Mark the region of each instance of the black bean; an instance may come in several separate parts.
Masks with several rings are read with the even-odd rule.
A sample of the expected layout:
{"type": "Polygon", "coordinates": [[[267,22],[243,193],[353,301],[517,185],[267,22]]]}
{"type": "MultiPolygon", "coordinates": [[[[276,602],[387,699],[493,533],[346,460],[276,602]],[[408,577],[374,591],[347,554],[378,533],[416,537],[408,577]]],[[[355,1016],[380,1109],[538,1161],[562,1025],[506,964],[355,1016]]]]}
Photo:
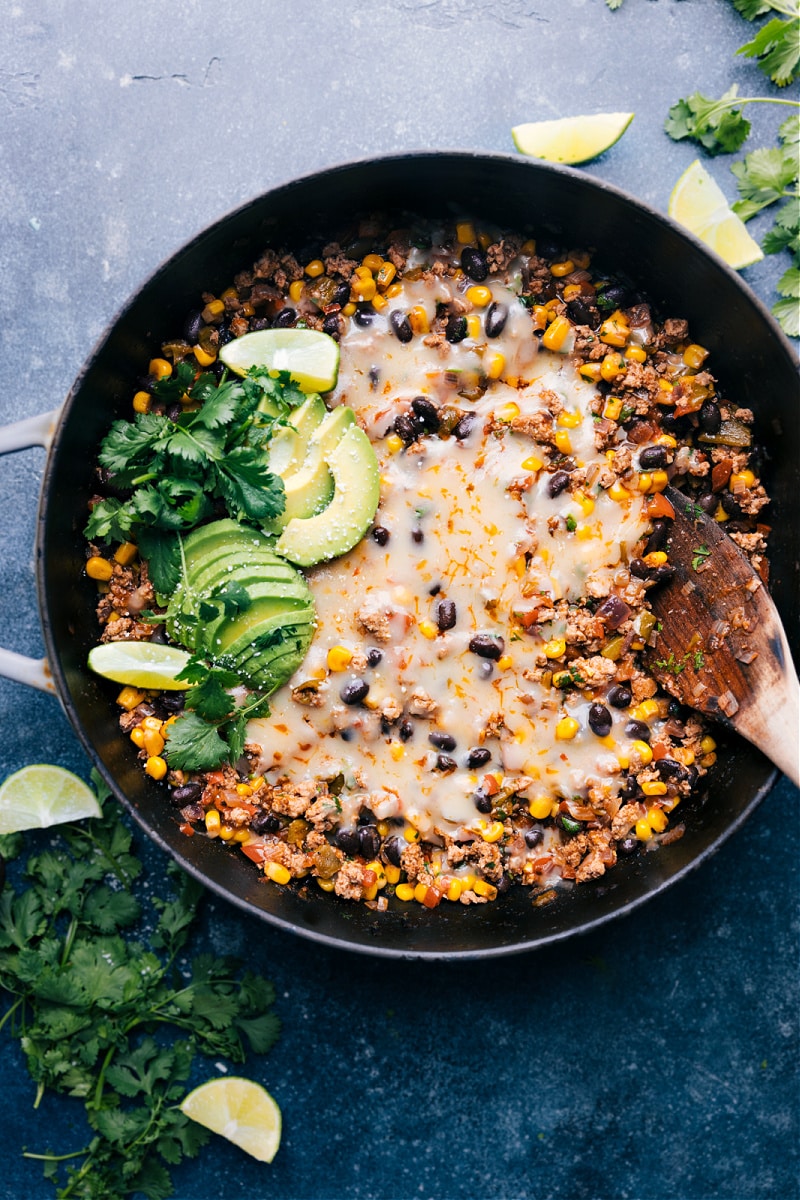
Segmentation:
{"type": "Polygon", "coordinates": [[[680,720],[685,719],[686,711],[683,705],[675,699],[670,699],[668,703],[668,715],[673,718],[680,720]]]}
{"type": "Polygon", "coordinates": [[[250,823],[250,828],[257,833],[275,833],[280,829],[281,823],[278,816],[265,810],[262,810],[253,816],[250,823]]]}
{"type": "Polygon", "coordinates": [[[271,321],[266,317],[255,317],[250,319],[250,331],[256,331],[271,328],[271,321]]]}
{"type": "Polygon", "coordinates": [[[356,705],[361,703],[368,694],[370,686],[365,680],[356,679],[351,681],[344,685],[340,691],[340,697],[343,703],[347,705],[356,705]]]}
{"type": "Polygon", "coordinates": [[[633,299],[631,291],[623,285],[619,284],[613,284],[600,292],[600,297],[603,303],[604,308],[608,307],[613,309],[629,307],[633,299]]]}
{"type": "Polygon", "coordinates": [[[620,709],[628,707],[631,703],[632,699],[632,694],[629,688],[621,684],[615,684],[610,687],[607,696],[608,702],[614,707],[620,709]]]}
{"type": "Polygon", "coordinates": [[[442,731],[434,731],[428,735],[428,739],[431,744],[438,749],[449,752],[456,748],[456,739],[449,733],[442,731]]]}
{"type": "Polygon", "coordinates": [[[474,747],[469,752],[466,761],[467,768],[473,769],[481,767],[487,764],[491,758],[491,752],[484,747],[474,747]]]}
{"type": "Polygon", "coordinates": [[[473,798],[475,805],[479,812],[486,814],[491,813],[493,806],[492,799],[484,789],[479,786],[473,794],[473,798]]]}
{"type": "Polygon", "coordinates": [[[418,396],[413,399],[411,403],[411,408],[425,431],[432,433],[438,432],[441,423],[439,413],[436,407],[430,400],[423,396],[418,396]]]}
{"type": "Polygon", "coordinates": [[[441,600],[436,607],[436,620],[438,628],[442,633],[455,627],[457,620],[457,611],[455,602],[450,600],[441,600]]]}
{"type": "Polygon", "coordinates": [[[644,561],[640,558],[634,558],[630,563],[630,573],[640,579],[647,579],[650,573],[650,569],[644,561]]]}
{"type": "Polygon", "coordinates": [[[358,307],[353,315],[353,319],[358,326],[365,327],[369,327],[373,322],[375,311],[370,304],[369,306],[358,307]]]}
{"type": "Polygon", "coordinates": [[[646,470],[662,468],[666,467],[668,460],[667,451],[664,446],[656,445],[647,446],[640,452],[638,462],[641,469],[646,470]]]}
{"type": "Polygon", "coordinates": [[[381,842],[380,836],[375,825],[370,824],[362,827],[358,830],[358,836],[359,850],[362,855],[369,860],[375,859],[379,853],[381,842]]]}
{"type": "Polygon", "coordinates": [[[700,427],[705,433],[714,435],[719,432],[722,420],[719,404],[715,401],[710,399],[705,399],[700,409],[698,418],[700,427]]]}
{"type": "Polygon", "coordinates": [[[650,572],[649,583],[653,585],[660,585],[665,583],[672,579],[676,572],[676,568],[668,563],[655,568],[650,572]]]}
{"type": "Polygon", "coordinates": [[[181,808],[181,815],[185,822],[197,822],[203,820],[205,816],[205,809],[201,803],[190,803],[181,808]]]}
{"type": "Polygon", "coordinates": [[[424,533],[422,529],[417,526],[412,529],[411,533],[412,541],[417,544],[421,544],[424,540],[424,533]]]}
{"type": "Polygon", "coordinates": [[[373,527],[371,534],[374,541],[381,546],[385,546],[388,542],[390,538],[390,534],[389,530],[382,526],[378,525],[373,527]]]}
{"type": "Polygon", "coordinates": [[[202,316],[202,311],[198,311],[191,312],[187,317],[183,327],[183,333],[186,340],[191,343],[196,343],[200,332],[204,324],[202,316]]]}
{"type": "Polygon", "coordinates": [[[344,854],[350,857],[354,857],[359,854],[360,850],[359,831],[352,829],[341,829],[337,831],[334,839],[337,846],[344,854]]]}
{"type": "Polygon", "coordinates": [[[391,313],[390,320],[391,327],[395,335],[401,343],[406,344],[412,340],[413,336],[413,330],[406,314],[400,310],[396,310],[391,313]]]}
{"type": "Polygon", "coordinates": [[[174,422],[181,414],[183,410],[179,403],[173,403],[167,407],[166,412],[167,417],[174,422]]]}
{"type": "Polygon", "coordinates": [[[564,470],[559,470],[551,475],[547,485],[547,491],[549,496],[554,498],[560,494],[568,485],[570,480],[569,473],[564,470]]]}
{"type": "Polygon", "coordinates": [[[711,515],[715,512],[719,501],[717,495],[712,492],[704,492],[697,499],[697,504],[706,514],[711,515]]]}
{"type": "Polygon", "coordinates": [[[599,324],[599,316],[598,312],[589,299],[582,297],[578,297],[568,302],[567,307],[568,315],[575,324],[584,325],[594,328],[599,324]]]}
{"type": "Polygon", "coordinates": [[[178,806],[182,806],[199,800],[204,790],[202,782],[194,781],[179,786],[173,789],[170,797],[172,802],[178,806]]]}
{"type": "Polygon", "coordinates": [[[434,598],[441,590],[441,584],[435,584],[428,590],[428,594],[434,598]]]}
{"type": "Polygon", "coordinates": [[[404,839],[397,835],[393,835],[385,840],[382,847],[385,856],[390,863],[397,867],[401,867],[401,858],[403,850],[406,848],[407,844],[404,839]]]}
{"type": "Polygon", "coordinates": [[[503,655],[505,648],[504,639],[500,636],[485,634],[477,634],[471,638],[468,646],[469,650],[480,657],[496,661],[503,655]]]}
{"type": "Polygon", "coordinates": [[[342,307],[348,304],[350,300],[350,292],[351,290],[349,282],[343,281],[338,284],[332,298],[332,302],[342,307]]]}
{"type": "Polygon", "coordinates": [[[473,413],[465,413],[459,420],[453,429],[453,435],[458,440],[463,440],[468,437],[477,418],[477,414],[473,413]]]}
{"type": "Polygon", "coordinates": [[[495,885],[498,895],[506,894],[510,889],[512,882],[510,875],[504,873],[495,881],[495,885]]]}
{"type": "Polygon", "coordinates": [[[383,658],[383,654],[380,649],[373,647],[368,650],[367,655],[367,661],[369,666],[373,668],[380,664],[383,658]]]}
{"type": "Polygon", "coordinates": [[[661,425],[664,431],[676,436],[680,438],[688,432],[690,425],[689,417],[677,416],[671,412],[664,412],[661,416],[661,425]]]}
{"type": "Polygon", "coordinates": [[[636,853],[640,843],[638,838],[635,835],[629,834],[617,843],[617,852],[625,856],[630,856],[636,853]]]}
{"type": "Polygon", "coordinates": [[[629,775],[620,791],[620,796],[627,800],[631,800],[642,797],[644,794],[635,777],[629,775]]]}
{"type": "Polygon", "coordinates": [[[524,838],[526,845],[530,848],[534,848],[540,844],[543,840],[544,834],[542,828],[532,828],[525,831],[524,838]]]}
{"type": "Polygon", "coordinates": [[[186,694],[182,691],[173,691],[161,694],[160,701],[161,707],[170,713],[176,713],[183,710],[185,703],[186,694]]]}
{"type": "Polygon", "coordinates": [[[551,238],[538,236],[536,239],[536,254],[542,258],[556,260],[559,256],[560,246],[551,238]]]}
{"type": "Polygon", "coordinates": [[[403,439],[404,444],[409,445],[416,441],[420,432],[419,426],[413,416],[409,414],[400,414],[395,419],[393,426],[394,432],[403,439]]]}
{"type": "Polygon", "coordinates": [[[489,271],[488,260],[483,251],[474,247],[465,247],[461,254],[460,265],[465,274],[472,280],[479,283],[486,279],[489,271]]]}
{"type": "Polygon", "coordinates": [[[606,737],[611,731],[613,723],[612,717],[608,708],[599,702],[595,702],[590,705],[588,717],[588,723],[591,730],[599,737],[606,737]]]}
{"type": "Polygon", "coordinates": [[[596,611],[596,615],[602,620],[608,629],[614,631],[620,627],[629,616],[631,611],[628,605],[619,597],[615,595],[609,595],[603,602],[596,611]]]}
{"type": "Polygon", "coordinates": [[[324,333],[338,341],[341,335],[340,317],[338,313],[334,312],[326,315],[323,321],[322,330],[324,333]]]}
{"type": "Polygon", "coordinates": [[[688,778],[688,773],[685,766],[681,763],[668,757],[664,757],[654,764],[656,770],[662,779],[672,779],[680,781],[688,778]]]}
{"type": "Polygon", "coordinates": [[[654,521],[652,530],[647,542],[645,554],[662,550],[667,543],[669,532],[669,526],[666,520],[658,520],[654,521]]]}
{"type": "Polygon", "coordinates": [[[286,307],[280,310],[273,320],[273,328],[281,328],[293,326],[297,317],[297,311],[290,307],[286,307]]]}
{"type": "Polygon", "coordinates": [[[234,340],[234,336],[228,325],[221,325],[218,330],[218,345],[223,346],[234,340]]]}
{"type": "Polygon", "coordinates": [[[724,491],[718,494],[718,499],[723,509],[729,516],[734,517],[741,516],[741,509],[735,497],[729,491],[724,491]]]}
{"type": "Polygon", "coordinates": [[[414,732],[414,725],[412,721],[408,719],[404,719],[399,726],[399,734],[401,741],[406,742],[412,739],[414,732]]]}
{"type": "Polygon", "coordinates": [[[649,742],[652,735],[652,731],[647,723],[634,719],[627,722],[625,726],[625,735],[631,738],[644,741],[649,742]]]}
{"type": "Polygon", "coordinates": [[[484,659],[480,664],[479,668],[481,676],[487,680],[492,677],[494,671],[494,667],[491,661],[484,659]]]}
{"type": "Polygon", "coordinates": [[[466,316],[453,314],[448,319],[445,329],[445,336],[447,341],[452,344],[456,344],[462,341],[467,337],[468,329],[466,316]]]}
{"type": "Polygon", "coordinates": [[[450,772],[456,769],[457,764],[453,758],[445,754],[439,754],[436,759],[435,768],[437,771],[446,772],[450,772]]]}
{"type": "Polygon", "coordinates": [[[487,310],[485,320],[485,333],[488,338],[496,338],[502,333],[507,321],[509,312],[507,305],[499,302],[493,302],[487,310]]]}

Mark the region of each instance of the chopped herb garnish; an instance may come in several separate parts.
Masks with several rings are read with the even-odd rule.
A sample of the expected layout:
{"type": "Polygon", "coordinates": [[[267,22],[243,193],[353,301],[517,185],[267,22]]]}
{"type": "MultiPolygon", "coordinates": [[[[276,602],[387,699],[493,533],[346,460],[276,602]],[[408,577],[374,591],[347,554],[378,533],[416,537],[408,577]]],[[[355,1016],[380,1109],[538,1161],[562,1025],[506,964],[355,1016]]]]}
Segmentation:
{"type": "Polygon", "coordinates": [[[577,527],[577,523],[575,518],[572,514],[568,514],[565,520],[566,527],[569,532],[574,532],[577,527]]]}
{"type": "Polygon", "coordinates": [[[692,552],[693,556],[691,565],[693,570],[697,571],[699,568],[711,554],[711,550],[704,544],[700,546],[693,548],[692,552]]]}

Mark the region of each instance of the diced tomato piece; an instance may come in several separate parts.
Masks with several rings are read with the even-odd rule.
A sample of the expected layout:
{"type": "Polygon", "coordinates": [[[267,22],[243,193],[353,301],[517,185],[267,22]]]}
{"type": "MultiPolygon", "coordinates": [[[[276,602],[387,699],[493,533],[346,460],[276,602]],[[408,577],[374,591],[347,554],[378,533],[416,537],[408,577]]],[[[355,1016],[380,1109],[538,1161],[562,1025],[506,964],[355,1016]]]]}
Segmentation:
{"type": "Polygon", "coordinates": [[[648,497],[646,504],[646,515],[651,518],[655,519],[659,518],[674,519],[675,511],[669,500],[661,493],[656,493],[648,497]]]}
{"type": "Polygon", "coordinates": [[[255,863],[259,865],[263,864],[266,858],[265,848],[263,843],[257,842],[243,843],[241,847],[242,852],[255,863]]]}

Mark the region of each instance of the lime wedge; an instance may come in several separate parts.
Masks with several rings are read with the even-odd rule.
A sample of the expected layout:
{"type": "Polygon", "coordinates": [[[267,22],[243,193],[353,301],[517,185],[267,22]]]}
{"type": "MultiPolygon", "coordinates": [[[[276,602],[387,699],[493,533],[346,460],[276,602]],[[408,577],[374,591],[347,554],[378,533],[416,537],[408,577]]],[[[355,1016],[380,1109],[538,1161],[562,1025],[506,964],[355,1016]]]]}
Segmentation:
{"type": "Polygon", "coordinates": [[[190,657],[187,651],[172,646],[151,642],[120,641],[101,644],[93,648],[88,655],[88,666],[99,675],[116,682],[139,688],[166,690],[184,690],[187,686],[186,682],[178,682],[176,677],[186,665],[190,657]]]}
{"type": "Polygon", "coordinates": [[[553,162],[569,164],[579,164],[594,158],[607,150],[618,141],[633,119],[635,113],[617,112],[570,117],[529,123],[516,126],[511,131],[515,145],[521,153],[553,162]]]}
{"type": "Polygon", "coordinates": [[[715,181],[699,161],[695,160],[679,178],[669,198],[668,214],[716,252],[729,266],[738,270],[760,261],[764,256],[763,252],[748,232],[743,222],[730,208],[725,196],[715,181]]]}
{"type": "Polygon", "coordinates": [[[94,794],[87,784],[71,772],[61,767],[45,764],[38,764],[25,767],[8,777],[0,786],[0,834],[14,833],[103,815],[94,794]]]}
{"type": "Polygon", "coordinates": [[[264,1088],[254,1082],[238,1077],[214,1078],[198,1087],[186,1096],[180,1106],[184,1115],[227,1139],[260,1161],[271,1163],[279,1147],[281,1136],[281,1112],[276,1102],[264,1088]]]}
{"type": "Polygon", "coordinates": [[[268,329],[254,331],[227,343],[219,353],[219,359],[234,372],[244,376],[251,367],[264,367],[271,371],[287,372],[305,393],[330,391],[336,384],[339,362],[339,346],[333,338],[319,331],[299,329],[268,329]]]}

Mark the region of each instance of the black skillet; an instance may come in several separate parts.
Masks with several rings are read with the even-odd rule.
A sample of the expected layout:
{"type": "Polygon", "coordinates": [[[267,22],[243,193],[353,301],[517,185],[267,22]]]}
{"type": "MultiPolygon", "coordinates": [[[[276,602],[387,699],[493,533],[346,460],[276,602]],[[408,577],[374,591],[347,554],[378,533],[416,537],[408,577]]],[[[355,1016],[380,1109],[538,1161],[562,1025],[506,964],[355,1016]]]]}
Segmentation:
{"type": "Polygon", "coordinates": [[[394,901],[384,915],[322,893],[312,885],[299,891],[267,884],[244,856],[199,836],[183,837],[165,789],[143,775],[130,742],[119,734],[113,687],[86,671],[86,654],[96,639],[93,584],[83,578],[83,528],[97,446],[113,418],[130,414],[130,397],[143,365],[179,330],[204,289],[217,293],[272,244],[300,247],[347,224],[355,212],[405,210],[444,217],[467,214],[571,246],[593,247],[595,264],[628,275],[663,315],[688,317],[693,338],[708,348],[723,393],[755,411],[758,434],[765,448],[772,507],[772,588],[797,658],[800,461],[797,369],[791,348],[767,312],[735,274],[664,217],[613,188],[570,170],[504,156],[462,153],[418,153],[336,167],[274,189],[212,225],[158,269],[115,320],[74,385],[63,410],[45,472],[38,527],[38,585],[47,656],[60,698],[80,739],[118,797],[153,839],[221,897],[281,927],[326,943],[378,955],[443,958],[486,956],[514,952],[562,939],[631,910],[704,861],[753,811],[776,779],[776,770],[754,748],[732,736],[720,736],[719,762],[706,791],[685,805],[686,836],[668,847],[624,861],[596,883],[562,891],[551,905],[535,907],[526,889],[514,888],[496,903],[475,908],[444,904],[435,911],[394,901]]]}

